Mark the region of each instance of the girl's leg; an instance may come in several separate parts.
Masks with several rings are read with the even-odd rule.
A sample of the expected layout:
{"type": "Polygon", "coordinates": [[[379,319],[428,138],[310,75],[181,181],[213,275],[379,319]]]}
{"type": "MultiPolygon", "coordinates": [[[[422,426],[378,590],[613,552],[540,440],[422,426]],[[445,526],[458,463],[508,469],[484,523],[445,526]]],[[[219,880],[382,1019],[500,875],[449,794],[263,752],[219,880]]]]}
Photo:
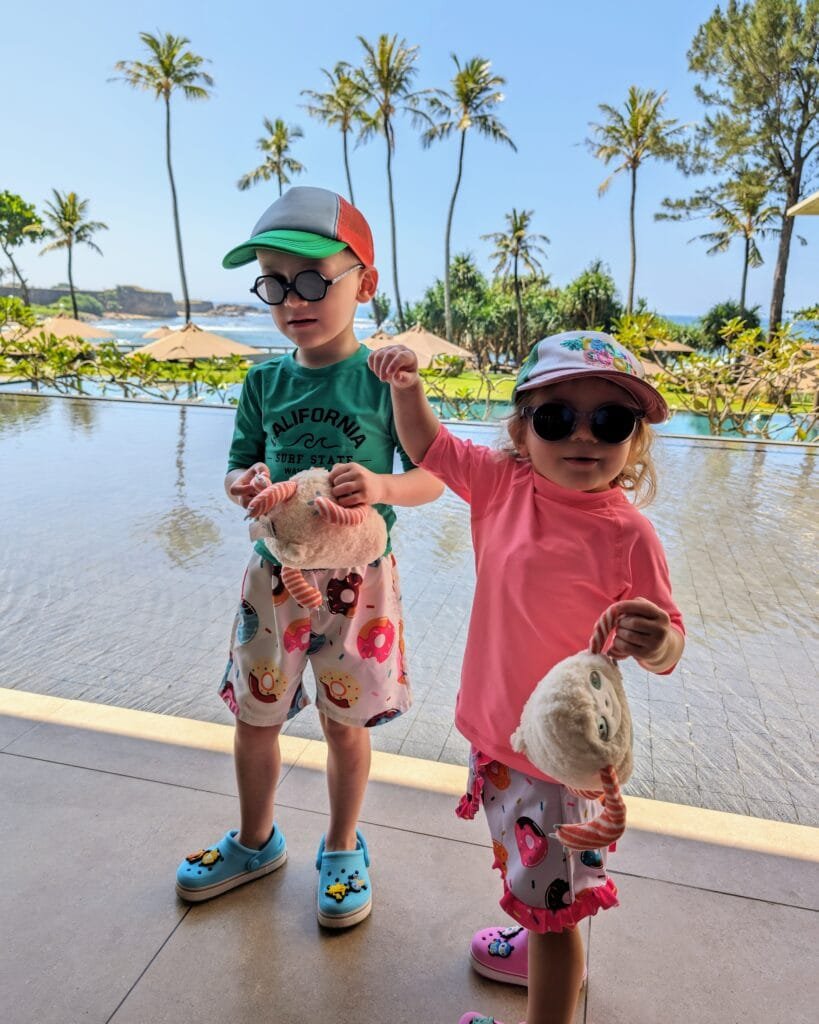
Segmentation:
{"type": "Polygon", "coordinates": [[[242,845],[252,849],[259,849],[268,841],[273,827],[275,790],[280,772],[281,760],[279,741],[280,726],[260,727],[248,725],[237,719],[234,742],[235,768],[239,795],[241,823],[237,839],[242,845]]]}
{"type": "Polygon", "coordinates": [[[319,716],[328,746],[327,778],[330,808],[330,820],[324,845],[328,851],[341,850],[354,850],[357,844],[356,827],[364,797],[370,769],[371,751],[369,732],[366,728],[346,725],[329,718],[320,711],[319,716]]]}
{"type": "Polygon", "coordinates": [[[584,971],[584,951],[581,937],[577,929],[573,928],[562,932],[541,934],[530,931],[528,935],[528,951],[529,977],[527,1011],[527,1024],[573,1024],[584,971]]]}

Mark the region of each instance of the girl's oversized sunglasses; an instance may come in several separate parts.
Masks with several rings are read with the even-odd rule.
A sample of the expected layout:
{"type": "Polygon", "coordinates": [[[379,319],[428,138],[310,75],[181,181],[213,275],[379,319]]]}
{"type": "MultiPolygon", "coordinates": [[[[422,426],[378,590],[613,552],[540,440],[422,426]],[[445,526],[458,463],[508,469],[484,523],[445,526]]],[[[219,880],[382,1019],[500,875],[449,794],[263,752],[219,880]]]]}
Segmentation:
{"type": "Polygon", "coordinates": [[[641,410],[615,403],[602,404],[590,412],[580,412],[565,402],[547,402],[537,406],[525,406],[520,411],[521,418],[530,419],[535,433],[542,439],[549,442],[556,442],[564,440],[572,435],[580,421],[587,422],[594,439],[610,445],[623,443],[633,435],[637,422],[646,414],[641,410]]]}

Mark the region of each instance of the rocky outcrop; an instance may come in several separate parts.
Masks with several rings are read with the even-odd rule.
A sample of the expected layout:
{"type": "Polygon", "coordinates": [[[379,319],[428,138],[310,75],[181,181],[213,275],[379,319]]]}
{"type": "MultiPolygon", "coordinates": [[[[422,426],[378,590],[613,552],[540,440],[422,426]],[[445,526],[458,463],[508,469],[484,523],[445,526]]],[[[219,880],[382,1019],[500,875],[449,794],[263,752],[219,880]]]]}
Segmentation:
{"type": "MultiPolygon", "coordinates": [[[[153,318],[175,318],[177,314],[177,304],[170,292],[159,292],[128,285],[118,285],[114,288],[102,291],[89,291],[78,287],[77,292],[91,296],[101,303],[105,311],[145,316],[153,318]]],[[[67,288],[55,288],[49,289],[29,288],[30,302],[40,305],[50,305],[71,294],[67,288]]],[[[192,312],[206,312],[212,308],[212,303],[205,301],[191,302],[192,312]]],[[[7,296],[21,297],[19,288],[11,287],[0,287],[0,296],[7,296]]]]}

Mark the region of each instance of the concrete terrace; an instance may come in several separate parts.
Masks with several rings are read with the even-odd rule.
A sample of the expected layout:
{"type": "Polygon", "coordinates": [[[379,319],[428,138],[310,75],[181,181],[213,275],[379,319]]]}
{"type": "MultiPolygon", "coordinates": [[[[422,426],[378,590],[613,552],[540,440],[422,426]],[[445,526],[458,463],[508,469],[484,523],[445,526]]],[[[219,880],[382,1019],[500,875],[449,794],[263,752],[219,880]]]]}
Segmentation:
{"type": "MultiPolygon", "coordinates": [[[[326,933],[315,922],[315,848],[326,823],[323,744],[285,736],[277,818],[288,840],[289,861],[278,872],[205,904],[186,906],[173,893],[173,874],[181,855],[220,836],[238,815],[232,771],[231,727],[7,689],[0,691],[0,775],[4,812],[3,863],[11,883],[0,890],[0,915],[6,937],[0,971],[4,1021],[13,1024],[184,1024],[194,1021],[291,1024],[454,1024],[466,1009],[478,1009],[514,1024],[525,1014],[524,990],[487,981],[470,971],[466,952],[472,930],[505,919],[496,904],[500,889],[483,821],[462,822],[451,813],[464,779],[460,767],[378,752],[361,821],[371,849],[374,908],[371,917],[346,933],[326,933]]],[[[628,797],[630,827],[610,861],[622,906],[597,915],[583,927],[589,978],[575,1020],[582,1024],[813,1024],[816,988],[809,981],[819,935],[816,830],[806,827],[628,797]]]]}

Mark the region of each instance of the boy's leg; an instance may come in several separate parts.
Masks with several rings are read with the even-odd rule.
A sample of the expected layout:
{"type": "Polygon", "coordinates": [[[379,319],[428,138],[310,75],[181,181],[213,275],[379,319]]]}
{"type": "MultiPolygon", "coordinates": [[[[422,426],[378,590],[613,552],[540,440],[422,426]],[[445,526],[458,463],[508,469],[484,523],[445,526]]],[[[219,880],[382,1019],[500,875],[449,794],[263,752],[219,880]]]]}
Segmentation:
{"type": "Polygon", "coordinates": [[[558,933],[541,934],[529,931],[528,939],[529,974],[527,1016],[527,1024],[573,1024],[584,972],[584,948],[578,928],[571,928],[558,933]]]}
{"type": "Polygon", "coordinates": [[[275,791],[280,771],[281,761],[279,738],[281,726],[260,727],[249,725],[237,719],[234,741],[235,769],[240,803],[240,829],[237,839],[242,845],[251,849],[260,849],[269,839],[273,827],[275,791]]]}
{"type": "Polygon", "coordinates": [[[320,713],[319,717],[328,745],[327,779],[330,809],[330,821],[325,840],[325,847],[328,851],[341,850],[355,850],[357,842],[356,828],[369,776],[371,757],[371,748],[369,730],[363,727],[342,724],[320,713]]]}

